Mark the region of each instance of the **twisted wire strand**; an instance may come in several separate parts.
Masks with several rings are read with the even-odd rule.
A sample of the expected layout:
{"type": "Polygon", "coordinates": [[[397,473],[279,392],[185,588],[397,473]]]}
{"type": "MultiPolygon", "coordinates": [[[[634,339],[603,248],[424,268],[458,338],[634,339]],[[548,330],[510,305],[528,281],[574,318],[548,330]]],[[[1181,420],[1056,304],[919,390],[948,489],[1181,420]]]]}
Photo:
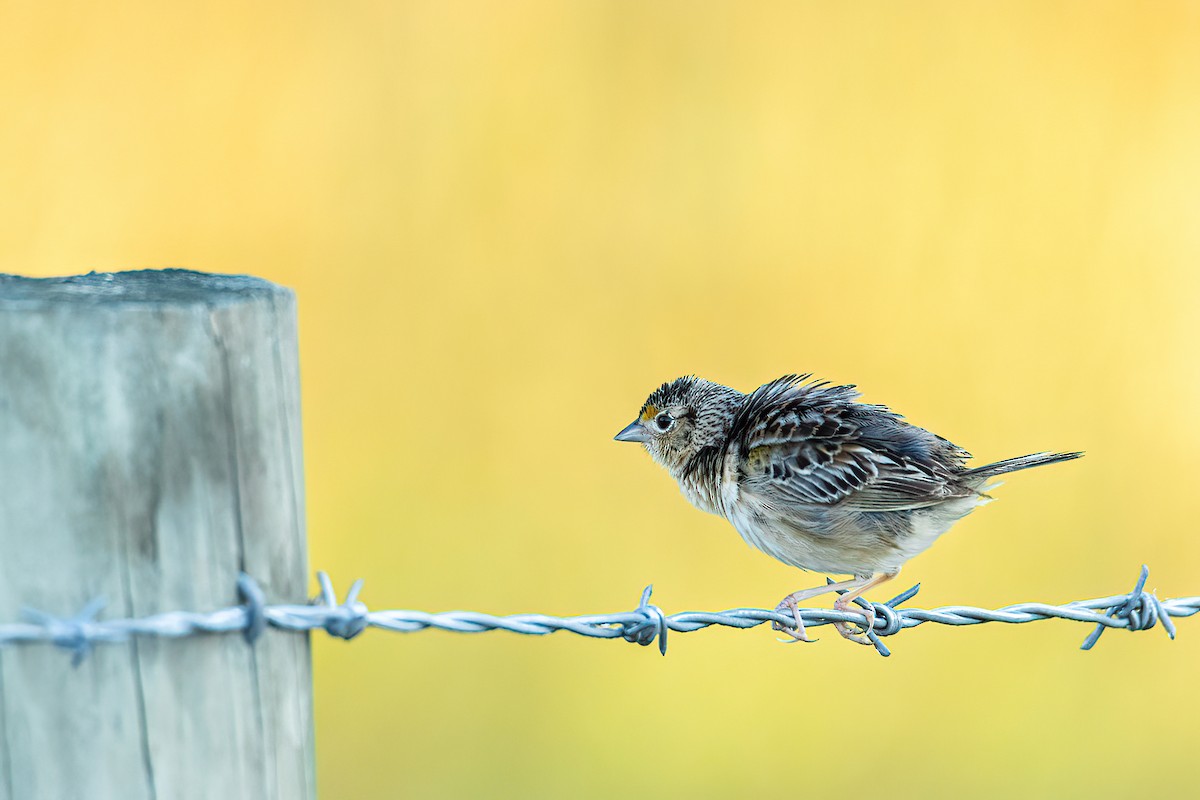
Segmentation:
{"type": "MultiPolygon", "coordinates": [[[[358,598],[364,582],[356,581],[340,604],[327,573],[317,573],[322,593],[309,605],[267,604],[262,590],[250,576],[242,574],[237,584],[244,604],[207,612],[173,611],[136,618],[98,619],[104,600],[97,598],[71,618],[59,618],[34,609],[23,609],[24,622],[0,624],[0,647],[49,642],[72,653],[73,664],[81,663],[94,645],[127,641],[131,637],[176,637],[241,632],[251,644],[268,627],[299,633],[321,629],[333,636],[350,640],[370,627],[399,633],[431,629],[470,634],[498,630],[527,635],[546,635],[560,630],[591,638],[621,638],[645,646],[656,642],[665,656],[668,632],[688,633],[714,626],[748,629],[770,622],[788,627],[794,623],[790,612],[742,607],[719,612],[682,612],[668,615],[649,603],[652,587],[644,589],[639,605],[633,611],[565,617],[536,614],[494,615],[469,611],[434,613],[412,610],[371,611],[358,598]]],[[[1200,614],[1200,596],[1162,600],[1144,590],[1149,570],[1145,566],[1132,593],[1055,605],[1032,602],[991,609],[955,605],[933,609],[897,608],[918,593],[919,584],[884,604],[857,600],[862,611],[807,608],[798,610],[807,628],[843,622],[866,627],[868,606],[874,610],[874,623],[866,634],[881,656],[891,655],[881,638],[927,623],[964,627],[993,622],[1020,624],[1050,619],[1063,619],[1096,625],[1081,647],[1089,650],[1106,629],[1146,630],[1161,624],[1171,639],[1176,635],[1173,619],[1200,614]]]]}

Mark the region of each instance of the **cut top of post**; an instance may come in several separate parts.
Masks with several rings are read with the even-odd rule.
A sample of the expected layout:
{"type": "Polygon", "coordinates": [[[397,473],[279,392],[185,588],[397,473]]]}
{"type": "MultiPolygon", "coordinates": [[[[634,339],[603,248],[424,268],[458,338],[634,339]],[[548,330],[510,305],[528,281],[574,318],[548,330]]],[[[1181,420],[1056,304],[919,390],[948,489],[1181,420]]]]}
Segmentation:
{"type": "Polygon", "coordinates": [[[253,298],[283,294],[290,295],[290,290],[262,279],[243,275],[218,275],[179,269],[142,270],[107,273],[94,272],[79,276],[39,278],[0,274],[0,309],[52,303],[136,304],[173,305],[213,304],[222,305],[234,304],[253,298]]]}

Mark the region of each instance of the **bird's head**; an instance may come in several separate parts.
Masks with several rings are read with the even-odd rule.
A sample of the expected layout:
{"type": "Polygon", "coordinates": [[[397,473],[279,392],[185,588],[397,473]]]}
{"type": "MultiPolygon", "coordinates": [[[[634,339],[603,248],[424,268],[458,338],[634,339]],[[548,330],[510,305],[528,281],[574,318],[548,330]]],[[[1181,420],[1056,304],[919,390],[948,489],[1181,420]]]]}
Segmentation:
{"type": "Polygon", "coordinates": [[[703,448],[720,442],[742,394],[734,390],[693,376],[685,376],[662,385],[649,396],[636,419],[615,436],[615,440],[642,443],[656,461],[675,474],[703,448]]]}

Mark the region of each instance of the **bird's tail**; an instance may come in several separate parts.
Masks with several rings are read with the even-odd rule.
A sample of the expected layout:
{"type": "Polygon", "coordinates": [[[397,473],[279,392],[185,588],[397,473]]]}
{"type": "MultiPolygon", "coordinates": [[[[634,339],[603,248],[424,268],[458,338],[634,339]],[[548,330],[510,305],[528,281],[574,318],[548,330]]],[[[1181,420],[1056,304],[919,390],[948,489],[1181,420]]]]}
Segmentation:
{"type": "Polygon", "coordinates": [[[1040,453],[1007,459],[962,472],[962,477],[983,481],[1002,474],[1075,459],[1083,456],[1084,452],[1071,452],[1067,453],[1040,453]]]}

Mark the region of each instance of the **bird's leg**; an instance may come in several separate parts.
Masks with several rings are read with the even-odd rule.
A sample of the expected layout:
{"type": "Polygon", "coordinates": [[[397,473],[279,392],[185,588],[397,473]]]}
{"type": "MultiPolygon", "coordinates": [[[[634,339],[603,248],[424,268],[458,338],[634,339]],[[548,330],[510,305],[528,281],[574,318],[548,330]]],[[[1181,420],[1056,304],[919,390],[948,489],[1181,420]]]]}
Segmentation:
{"type": "Polygon", "coordinates": [[[860,576],[861,584],[838,597],[834,604],[834,610],[846,612],[855,611],[863,613],[865,619],[861,632],[857,631],[855,625],[847,622],[834,622],[835,626],[841,635],[845,638],[861,644],[868,645],[872,644],[865,634],[873,628],[876,615],[873,606],[868,605],[866,609],[857,608],[852,606],[853,602],[865,592],[895,578],[900,573],[898,569],[891,572],[878,573],[873,576],[860,576]]]}
{"type": "Polygon", "coordinates": [[[773,630],[784,632],[793,638],[790,640],[779,640],[789,644],[798,641],[810,642],[815,640],[809,639],[806,633],[805,626],[799,612],[798,603],[840,589],[853,590],[860,584],[867,581],[870,577],[856,577],[856,578],[797,591],[785,597],[777,606],[776,611],[790,611],[795,622],[795,626],[788,626],[778,622],[771,623],[773,630]]]}
{"type": "Polygon", "coordinates": [[[786,632],[792,639],[778,639],[782,642],[790,644],[799,641],[810,643],[814,641],[807,636],[805,625],[800,615],[796,601],[789,595],[777,606],[776,611],[790,611],[795,621],[795,627],[789,627],[777,622],[772,623],[773,630],[786,632]]]}

